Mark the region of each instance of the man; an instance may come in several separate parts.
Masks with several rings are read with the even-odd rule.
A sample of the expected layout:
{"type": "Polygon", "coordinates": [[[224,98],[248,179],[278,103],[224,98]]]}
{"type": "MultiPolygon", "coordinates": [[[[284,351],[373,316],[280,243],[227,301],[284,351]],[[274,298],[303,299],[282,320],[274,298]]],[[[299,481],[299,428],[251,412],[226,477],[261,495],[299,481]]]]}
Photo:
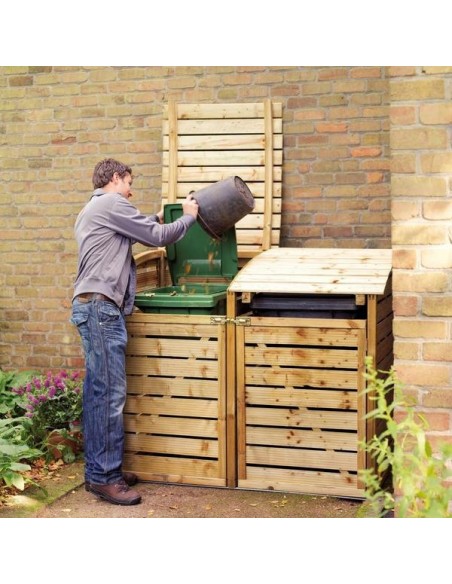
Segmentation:
{"type": "Polygon", "coordinates": [[[183,203],[183,217],[167,225],[161,224],[163,212],[148,216],[141,214],[128,200],[132,195],[131,188],[133,179],[131,168],[113,159],[104,159],[95,166],[92,180],[95,189],[89,201],[78,216],[75,225],[75,235],[79,251],[78,270],[74,286],[71,322],[77,326],[84,348],[86,373],[84,383],[83,410],[83,425],[85,464],[85,489],[114,504],[129,505],[140,503],[142,497],[131,487],[138,479],[133,473],[122,473],[122,464],[124,443],[123,412],[126,396],[125,353],[127,334],[124,317],[132,312],[136,287],[136,271],[132,253],[132,244],[138,242],[148,246],[163,246],[180,240],[195,222],[199,210],[196,202],[190,194],[183,203]]]}

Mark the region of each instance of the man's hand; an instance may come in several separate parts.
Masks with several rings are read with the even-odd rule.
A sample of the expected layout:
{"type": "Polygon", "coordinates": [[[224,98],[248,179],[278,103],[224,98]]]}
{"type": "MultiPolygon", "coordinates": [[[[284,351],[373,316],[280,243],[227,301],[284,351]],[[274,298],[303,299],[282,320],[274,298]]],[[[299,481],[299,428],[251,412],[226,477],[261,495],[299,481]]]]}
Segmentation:
{"type": "Polygon", "coordinates": [[[186,198],[184,202],[182,204],[183,209],[183,213],[191,215],[196,219],[198,212],[199,207],[198,206],[197,202],[196,202],[191,194],[189,194],[186,198]]]}

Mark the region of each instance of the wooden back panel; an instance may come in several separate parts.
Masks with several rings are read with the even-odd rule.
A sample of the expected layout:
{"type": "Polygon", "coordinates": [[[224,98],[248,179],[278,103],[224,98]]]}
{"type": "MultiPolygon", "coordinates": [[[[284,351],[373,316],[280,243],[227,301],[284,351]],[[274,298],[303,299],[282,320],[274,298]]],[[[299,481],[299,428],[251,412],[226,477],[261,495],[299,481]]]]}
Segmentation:
{"type": "Polygon", "coordinates": [[[181,202],[189,193],[231,176],[239,176],[247,183],[255,199],[255,210],[237,223],[236,228],[239,259],[250,258],[267,249],[279,246],[281,218],[281,193],[283,144],[282,135],[282,104],[267,100],[259,103],[213,104],[178,104],[172,101],[164,108],[163,140],[162,204],[181,202]]]}

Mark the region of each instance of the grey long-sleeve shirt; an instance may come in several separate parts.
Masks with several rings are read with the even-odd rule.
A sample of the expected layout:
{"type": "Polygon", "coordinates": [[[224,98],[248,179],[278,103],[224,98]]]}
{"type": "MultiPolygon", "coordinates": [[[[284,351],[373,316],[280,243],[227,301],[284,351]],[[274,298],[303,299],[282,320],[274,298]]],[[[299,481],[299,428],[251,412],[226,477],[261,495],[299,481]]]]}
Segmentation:
{"type": "Polygon", "coordinates": [[[180,240],[194,223],[196,219],[190,215],[185,215],[170,224],[161,225],[157,215],[143,215],[124,197],[118,193],[110,193],[96,188],[90,200],[80,213],[76,221],[74,230],[79,252],[78,269],[74,287],[73,299],[79,294],[91,292],[103,294],[110,298],[119,306],[124,305],[125,315],[132,313],[136,289],[136,271],[132,253],[132,244],[138,242],[150,247],[166,245],[180,240]]]}

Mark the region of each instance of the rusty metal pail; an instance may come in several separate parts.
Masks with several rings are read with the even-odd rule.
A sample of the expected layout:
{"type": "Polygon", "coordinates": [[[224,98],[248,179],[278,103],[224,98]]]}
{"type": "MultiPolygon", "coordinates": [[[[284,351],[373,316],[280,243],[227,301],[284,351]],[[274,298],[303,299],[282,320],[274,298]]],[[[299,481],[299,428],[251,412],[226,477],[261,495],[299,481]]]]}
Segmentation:
{"type": "Polygon", "coordinates": [[[254,209],[254,198],[249,188],[243,180],[237,176],[232,176],[217,182],[204,188],[192,193],[193,197],[197,202],[199,207],[198,214],[198,222],[209,235],[219,240],[223,234],[254,209]]]}

